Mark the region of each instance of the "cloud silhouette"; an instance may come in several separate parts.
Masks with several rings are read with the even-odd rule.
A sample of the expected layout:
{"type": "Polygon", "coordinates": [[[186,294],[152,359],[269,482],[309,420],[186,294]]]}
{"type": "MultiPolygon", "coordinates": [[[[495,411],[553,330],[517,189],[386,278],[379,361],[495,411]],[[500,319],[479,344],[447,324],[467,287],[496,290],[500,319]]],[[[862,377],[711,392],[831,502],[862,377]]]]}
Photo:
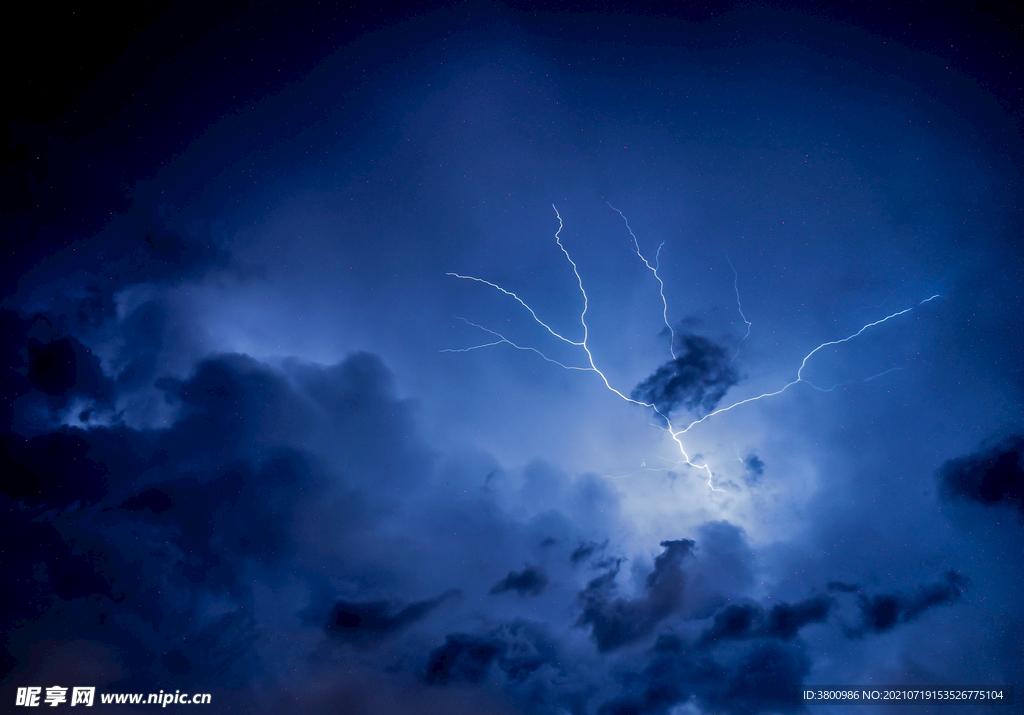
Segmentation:
{"type": "Polygon", "coordinates": [[[645,665],[638,671],[629,671],[621,677],[624,693],[599,707],[599,715],[666,715],[673,707],[695,699],[698,707],[711,712],[738,713],[786,713],[802,711],[803,707],[794,702],[793,693],[810,670],[810,661],[803,646],[798,644],[785,644],[775,641],[761,642],[721,660],[692,650],[687,643],[678,637],[662,636],[645,657],[645,665]]]}
{"type": "Polygon", "coordinates": [[[859,594],[858,605],[861,617],[861,623],[858,627],[846,629],[847,636],[859,638],[869,633],[877,634],[891,631],[898,625],[912,622],[918,618],[926,611],[941,605],[951,605],[960,600],[970,581],[965,576],[951,569],[938,582],[919,585],[916,591],[910,594],[897,593],[887,593],[871,595],[859,594]]]}
{"type": "Polygon", "coordinates": [[[699,643],[706,645],[719,641],[749,639],[761,637],[788,640],[794,638],[802,627],[810,623],[820,623],[826,620],[834,603],[831,598],[824,596],[816,596],[794,603],[777,603],[767,610],[756,604],[730,604],[715,614],[712,626],[701,634],[699,643]]]}
{"type": "Polygon", "coordinates": [[[332,608],[326,622],[326,629],[333,636],[349,642],[364,642],[382,638],[424,618],[449,598],[457,594],[457,591],[451,591],[435,598],[409,604],[394,612],[393,605],[387,601],[379,601],[356,603],[337,601],[332,608]]]}
{"type": "Polygon", "coordinates": [[[510,591],[514,591],[521,596],[536,596],[541,594],[548,582],[548,578],[542,569],[531,566],[525,566],[520,572],[510,571],[507,576],[492,587],[489,593],[495,595],[510,591]]]}
{"type": "Polygon", "coordinates": [[[1005,505],[1015,509],[1024,516],[1024,436],[1012,435],[982,448],[972,454],[947,461],[936,474],[943,494],[947,499],[973,502],[987,506],[1005,505]]]}
{"type": "Polygon", "coordinates": [[[712,411],[730,388],[739,382],[738,374],[730,364],[727,352],[724,348],[703,337],[691,334],[679,334],[676,339],[676,350],[679,356],[663,365],[633,389],[631,395],[632,399],[651,404],[662,414],[667,415],[681,407],[699,415],[712,411]]]}
{"type": "Polygon", "coordinates": [[[576,622],[578,626],[590,628],[592,637],[601,652],[611,651],[650,635],[656,626],[683,605],[685,578],[681,562],[692,554],[695,541],[683,539],[661,542],[664,552],[656,557],[653,570],[647,576],[642,594],[637,599],[625,599],[616,595],[617,590],[615,580],[619,570],[619,563],[605,573],[592,580],[578,597],[583,611],[576,622]]]}

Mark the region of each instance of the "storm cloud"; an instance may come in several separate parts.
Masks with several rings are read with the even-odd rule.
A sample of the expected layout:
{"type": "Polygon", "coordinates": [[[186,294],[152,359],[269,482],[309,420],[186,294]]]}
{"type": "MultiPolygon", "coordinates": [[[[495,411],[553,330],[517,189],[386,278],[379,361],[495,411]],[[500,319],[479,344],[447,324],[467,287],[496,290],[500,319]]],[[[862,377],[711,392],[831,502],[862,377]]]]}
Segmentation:
{"type": "Polygon", "coordinates": [[[327,619],[326,628],[329,633],[343,640],[357,642],[381,638],[423,618],[449,598],[458,595],[458,591],[452,591],[436,598],[412,603],[398,609],[393,608],[393,604],[386,601],[377,601],[362,603],[350,603],[339,601],[334,604],[327,619]]]}
{"type": "Polygon", "coordinates": [[[947,499],[972,502],[986,506],[1008,506],[1024,514],[1024,436],[1014,435],[989,445],[972,454],[947,461],[936,473],[944,495],[947,499]]]}
{"type": "Polygon", "coordinates": [[[570,561],[574,566],[579,564],[588,560],[597,553],[601,552],[607,545],[607,541],[603,544],[598,544],[594,542],[581,543],[574,549],[570,555],[570,561]]]}
{"type": "Polygon", "coordinates": [[[619,572],[619,564],[591,581],[579,595],[582,612],[577,621],[577,625],[590,628],[592,637],[600,651],[612,651],[649,635],[657,625],[683,605],[686,576],[682,568],[683,561],[692,554],[695,541],[683,539],[660,542],[664,551],[655,558],[653,570],[646,577],[642,592],[637,598],[629,599],[617,595],[616,578],[619,572]]]}
{"type": "Polygon", "coordinates": [[[101,692],[212,692],[211,712],[383,715],[693,715],[798,712],[793,689],[816,682],[1008,684],[1021,681],[1024,478],[1022,311],[1020,87],[1006,68],[1024,64],[1021,11],[999,1],[928,13],[910,5],[774,3],[427,3],[407,7],[259,4],[92,7],[70,14],[26,4],[13,21],[36,51],[27,60],[13,44],[0,196],[5,242],[0,260],[0,633],[0,698],[15,698],[19,688],[94,685],[101,692]]]}
{"type": "Polygon", "coordinates": [[[693,700],[700,708],[715,712],[738,713],[799,712],[803,707],[794,702],[793,693],[809,671],[810,663],[803,647],[770,642],[759,644],[730,659],[720,661],[706,655],[695,654],[678,638],[662,636],[649,653],[642,671],[625,674],[622,679],[626,693],[603,705],[599,711],[602,715],[663,715],[676,706],[693,700]]]}
{"type": "Polygon", "coordinates": [[[867,633],[883,633],[891,630],[901,623],[905,624],[915,621],[926,611],[938,606],[955,604],[961,598],[969,583],[967,577],[951,569],[937,582],[921,584],[913,593],[887,593],[870,595],[862,594],[858,596],[858,606],[861,617],[861,623],[858,627],[848,630],[848,634],[854,637],[860,637],[867,633]]]}
{"type": "MultiPolygon", "coordinates": [[[[357,355],[332,369],[297,366],[289,377],[243,356],[226,355],[205,361],[187,380],[164,382],[166,400],[178,404],[181,416],[170,429],[144,432],[122,427],[87,430],[64,428],[28,439],[6,434],[4,500],[21,500],[17,518],[5,522],[3,549],[16,557],[8,559],[7,576],[22,587],[7,590],[6,626],[64,604],[73,610],[95,601],[103,615],[97,624],[114,639],[141,649],[161,647],[130,635],[121,624],[126,616],[174,630],[180,645],[155,660],[172,677],[196,672],[195,664],[252,660],[255,622],[243,609],[252,600],[252,573],[273,581],[319,550],[303,520],[331,512],[333,524],[326,531],[338,537],[372,523],[385,503],[365,495],[368,474],[403,482],[420,453],[402,457],[402,405],[388,395],[388,373],[374,356],[357,355]],[[350,441],[330,463],[314,451],[312,424],[350,441]],[[202,596],[227,598],[232,610],[211,620],[184,617],[202,596]],[[381,440],[392,445],[383,470],[376,467],[381,440]],[[65,509],[62,523],[39,516],[56,507],[65,509]],[[224,633],[222,645],[211,650],[208,642],[218,630],[224,633]],[[31,549],[18,547],[30,533],[31,549]]],[[[422,618],[452,594],[447,594],[390,612],[384,602],[336,603],[326,627],[336,637],[352,640],[381,636],[422,618]]],[[[98,636],[95,619],[75,626],[81,637],[98,636]]],[[[11,641],[8,663],[17,663],[19,642],[11,641]]],[[[71,393],[78,383],[69,379],[64,392],[71,393]]]]}
{"type": "Polygon", "coordinates": [[[493,595],[514,591],[521,596],[534,595],[540,595],[549,581],[543,570],[532,566],[526,566],[519,572],[510,571],[507,576],[492,587],[489,593],[493,595]]]}
{"type": "Polygon", "coordinates": [[[675,348],[679,355],[659,368],[651,375],[634,388],[631,394],[632,399],[653,405],[659,413],[666,416],[679,408],[684,408],[698,415],[703,415],[713,410],[723,398],[728,390],[739,382],[739,375],[732,366],[726,349],[704,337],[691,334],[677,335],[675,348]]]}
{"type": "Polygon", "coordinates": [[[714,615],[712,626],[701,635],[700,640],[702,644],[734,639],[745,639],[761,637],[789,640],[796,636],[799,630],[804,626],[811,623],[821,623],[826,620],[834,604],[831,598],[823,596],[816,596],[792,604],[779,603],[766,610],[757,604],[729,605],[714,615]]]}

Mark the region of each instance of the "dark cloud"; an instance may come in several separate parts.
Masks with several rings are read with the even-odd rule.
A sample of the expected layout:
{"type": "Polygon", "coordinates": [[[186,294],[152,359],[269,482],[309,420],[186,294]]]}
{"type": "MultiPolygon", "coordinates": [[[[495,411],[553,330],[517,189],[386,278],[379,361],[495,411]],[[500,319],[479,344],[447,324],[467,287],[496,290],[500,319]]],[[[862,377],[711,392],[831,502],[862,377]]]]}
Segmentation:
{"type": "MultiPolygon", "coordinates": [[[[5,554],[4,630],[33,623],[37,634],[52,628],[64,638],[97,639],[152,665],[134,670],[132,677],[185,677],[190,673],[224,673],[225,682],[239,682],[260,669],[254,645],[259,630],[252,614],[253,585],[280,583],[297,576],[319,583],[303,563],[323,564],[329,544],[340,544],[349,564],[364,558],[357,547],[344,545],[352,529],[366,529],[392,497],[375,501],[367,497],[367,486],[376,483],[406,484],[426,461],[407,435],[406,406],[392,395],[389,374],[377,358],[362,353],[330,367],[294,365],[288,374],[239,355],[219,356],[200,363],[189,379],[164,382],[170,399],[179,403],[181,417],[165,430],[138,430],[123,426],[90,429],[64,428],[29,438],[8,432],[2,439],[2,499],[10,515],[0,529],[0,546],[5,554]],[[330,461],[312,452],[329,438],[337,452],[330,461]],[[207,615],[199,605],[206,598],[220,602],[220,614],[207,615]],[[88,604],[92,617],[75,615],[88,604]],[[158,640],[144,634],[161,632],[158,640]]],[[[320,611],[327,634],[355,643],[382,637],[423,618],[451,594],[390,610],[385,602],[355,599],[336,602],[328,622],[329,605],[320,611]]],[[[5,661],[11,667],[22,661],[29,643],[12,638],[5,661]]]]}
{"type": "Polygon", "coordinates": [[[161,514],[174,507],[175,501],[172,496],[162,489],[156,488],[151,488],[124,501],[119,508],[128,510],[132,512],[147,509],[155,514],[161,514]]]}
{"type": "Polygon", "coordinates": [[[720,640],[728,639],[747,638],[752,636],[756,624],[763,616],[763,609],[754,604],[731,604],[715,614],[712,626],[701,635],[700,642],[705,644],[720,640]]]}
{"type": "Polygon", "coordinates": [[[720,661],[692,651],[680,638],[662,635],[648,655],[647,663],[641,671],[624,674],[622,681],[626,693],[602,705],[599,710],[600,715],[664,715],[674,707],[695,698],[698,706],[707,711],[727,713],[798,712],[803,708],[794,702],[793,693],[810,670],[810,661],[803,646],[768,642],[758,643],[727,660],[720,661]]]}
{"type": "Polygon", "coordinates": [[[752,453],[743,462],[747,472],[745,476],[745,481],[749,484],[754,484],[759,482],[764,473],[765,463],[757,455],[752,453]]]}
{"type": "Polygon", "coordinates": [[[856,628],[846,630],[848,636],[859,638],[868,633],[883,633],[891,630],[901,623],[909,623],[917,619],[924,612],[938,605],[951,605],[960,599],[969,582],[967,578],[951,569],[936,583],[920,585],[915,593],[909,594],[896,593],[859,596],[858,605],[861,616],[861,624],[856,628]]]}
{"type": "Polygon", "coordinates": [[[832,592],[849,593],[859,592],[860,588],[857,584],[849,584],[844,582],[833,580],[827,581],[827,589],[832,592]]]}
{"type": "Polygon", "coordinates": [[[717,520],[704,523],[697,528],[697,557],[687,570],[689,576],[687,605],[685,612],[686,617],[703,618],[711,616],[729,599],[738,602],[744,601],[754,583],[754,572],[756,567],[753,550],[743,529],[725,520],[717,520]]]}
{"type": "Polygon", "coordinates": [[[424,618],[445,601],[459,592],[452,591],[435,598],[409,604],[393,613],[393,604],[387,601],[378,601],[359,603],[335,602],[327,619],[326,628],[331,635],[348,642],[365,642],[371,640],[378,640],[411,624],[424,618]]]}
{"type": "Polygon", "coordinates": [[[952,604],[960,599],[969,584],[969,579],[963,575],[951,569],[944,576],[943,580],[932,584],[923,584],[919,587],[917,592],[905,600],[903,606],[902,621],[911,622],[921,615],[925,611],[935,606],[952,604]]]}
{"type": "Polygon", "coordinates": [[[76,501],[93,503],[103,496],[107,489],[107,468],[89,458],[90,444],[83,434],[69,430],[40,435],[27,439],[11,432],[0,436],[0,491],[13,499],[22,500],[31,505],[47,505],[51,507],[64,507],[76,501]]]}
{"type": "Polygon", "coordinates": [[[108,381],[102,372],[97,358],[74,337],[64,337],[46,343],[30,338],[28,342],[28,379],[34,387],[50,396],[64,396],[73,389],[93,395],[97,395],[104,390],[108,381]]]}
{"type": "Polygon", "coordinates": [[[16,429],[16,422],[28,427],[30,432],[49,431],[61,423],[60,416],[74,403],[81,404],[81,410],[90,410],[97,406],[108,406],[114,392],[113,382],[105,376],[96,355],[74,336],[66,334],[58,319],[39,314],[24,319],[13,311],[4,310],[0,319],[0,331],[4,344],[0,358],[4,367],[0,382],[0,430],[16,429]]]}
{"type": "Polygon", "coordinates": [[[593,693],[594,687],[573,679],[569,674],[573,668],[563,661],[556,643],[539,623],[518,619],[493,627],[486,635],[448,634],[443,645],[431,651],[421,672],[422,678],[429,686],[442,686],[455,683],[479,684],[492,680],[502,684],[506,700],[518,707],[517,712],[534,713],[585,712],[588,695],[593,693]]]}
{"type": "MultiPolygon", "coordinates": [[[[96,325],[115,317],[110,311],[112,298],[118,290],[131,285],[178,283],[216,272],[221,274],[232,265],[232,256],[224,246],[228,237],[200,222],[188,223],[172,206],[141,201],[110,223],[102,234],[104,242],[102,249],[77,259],[78,248],[70,255],[58,253],[54,255],[52,269],[66,271],[65,278],[89,296],[88,300],[78,301],[75,308],[66,310],[69,319],[96,325]]],[[[125,336],[137,342],[146,336],[129,333],[125,336]]]]}
{"type": "Polygon", "coordinates": [[[793,695],[811,669],[811,661],[802,645],[782,645],[775,642],[756,646],[736,660],[728,663],[724,678],[719,687],[712,689],[705,686],[704,691],[697,697],[712,711],[735,713],[789,713],[803,711],[803,706],[794,702],[793,695]]]}
{"type": "Polygon", "coordinates": [[[496,637],[481,637],[465,634],[454,634],[446,636],[444,644],[431,652],[425,670],[424,679],[429,684],[444,684],[457,681],[472,683],[479,683],[486,677],[488,669],[495,660],[505,652],[506,644],[496,637]]]}
{"type": "Polygon", "coordinates": [[[496,631],[506,645],[504,652],[499,661],[499,666],[512,683],[524,683],[545,666],[557,664],[558,650],[555,642],[544,633],[536,624],[518,620],[503,626],[496,631]]]}
{"type": "Polygon", "coordinates": [[[763,633],[769,637],[774,637],[786,640],[793,638],[799,629],[809,623],[820,623],[825,621],[828,616],[833,603],[832,599],[824,596],[816,596],[791,604],[781,603],[773,606],[768,613],[765,621],[763,633]]]}
{"type": "Polygon", "coordinates": [[[1006,505],[1024,514],[1024,436],[1014,435],[983,448],[973,454],[949,460],[938,470],[937,475],[943,494],[949,499],[975,502],[987,506],[1006,505]]]}
{"type": "Polygon", "coordinates": [[[592,580],[579,595],[582,611],[576,625],[591,628],[591,634],[600,651],[611,651],[650,635],[657,624],[679,609],[683,603],[685,576],[681,566],[683,560],[692,554],[694,543],[691,539],[660,542],[665,551],[655,558],[653,571],[647,576],[641,596],[635,599],[625,599],[617,596],[616,578],[619,571],[618,562],[611,570],[592,580]]]}
{"type": "MultiPolygon", "coordinates": [[[[43,45],[70,44],[75,63],[46,48],[17,67],[8,156],[0,170],[7,242],[0,258],[0,672],[7,690],[29,684],[96,683],[109,691],[219,689],[215,707],[247,712],[522,713],[531,715],[793,712],[792,691],[811,673],[839,681],[933,668],[930,678],[1020,680],[1020,552],[1013,520],[996,515],[982,529],[950,529],[920,488],[919,463],[969,427],[983,434],[1020,406],[1019,17],[1005,1],[947,14],[859,4],[812,12],[731,2],[696,9],[642,0],[625,9],[587,2],[552,15],[520,2],[405,10],[240,5],[204,11],[135,9],[110,29],[106,12],[15,22],[43,45]],[[716,410],[741,379],[733,364],[748,359],[752,394],[780,389],[797,370],[835,391],[793,390],[747,405],[685,434],[685,446],[717,472],[711,491],[696,469],[607,480],[622,465],[669,454],[658,432],[590,376],[505,345],[455,354],[445,327],[472,294],[472,319],[576,368],[588,364],[586,345],[558,342],[505,294],[453,280],[444,271],[463,270],[514,290],[573,340],[592,338],[593,359],[617,386],[667,414],[716,410]],[[831,573],[866,585],[963,553],[980,577],[972,608],[928,613],[960,602],[966,579],[959,572],[917,586],[863,586],[829,581],[824,595],[755,601],[773,583],[788,594],[813,594],[831,573]],[[703,316],[677,332],[677,358],[635,376],[637,361],[664,347],[633,339],[682,314],[703,316]],[[934,646],[902,624],[961,615],[956,628],[934,646]],[[933,285],[947,297],[888,322],[883,316],[915,304],[933,285]],[[403,367],[398,384],[425,403],[401,400],[388,368],[368,348],[403,367]],[[729,345],[693,334],[697,325],[733,326],[729,345]],[[554,244],[553,201],[566,221],[554,244]],[[419,424],[436,439],[437,454],[417,437],[419,424]],[[624,206],[623,217],[608,213],[599,195],[624,206]],[[852,613],[844,642],[839,602],[852,613]]],[[[944,500],[1024,514],[1021,435],[948,462],[936,474],[944,500]]]]}
{"type": "Polygon", "coordinates": [[[573,551],[570,555],[570,561],[573,566],[577,566],[580,563],[588,560],[597,553],[602,552],[607,546],[608,540],[600,544],[590,541],[580,543],[573,551]]]}
{"type": "Polygon", "coordinates": [[[510,571],[507,576],[492,587],[488,593],[494,595],[514,591],[521,596],[536,596],[541,594],[548,582],[548,577],[542,569],[532,566],[525,566],[520,572],[510,571]]]}
{"type": "Polygon", "coordinates": [[[866,597],[859,603],[862,619],[862,626],[857,633],[870,632],[880,633],[890,630],[898,623],[901,610],[899,596],[888,594],[866,597]]]}
{"type": "Polygon", "coordinates": [[[712,625],[700,636],[699,643],[705,645],[719,641],[755,638],[773,638],[783,640],[790,640],[796,636],[800,628],[810,623],[820,623],[826,620],[833,605],[833,600],[825,596],[816,596],[794,603],[777,603],[767,610],[755,604],[730,604],[715,614],[712,625]]]}
{"type": "Polygon", "coordinates": [[[2,368],[0,372],[0,429],[7,430],[11,428],[14,415],[15,401],[33,388],[27,377],[27,348],[30,323],[19,316],[17,312],[10,310],[0,310],[0,357],[2,368]]]}
{"type": "Polygon", "coordinates": [[[254,559],[265,566],[281,563],[295,553],[297,547],[293,514],[304,490],[310,498],[323,492],[322,476],[310,456],[286,447],[268,452],[258,467],[239,460],[225,465],[204,481],[189,477],[159,483],[123,501],[118,509],[130,512],[136,521],[163,526],[173,532],[173,542],[187,555],[172,572],[193,584],[233,591],[240,586],[238,580],[247,560],[254,559]]]}
{"type": "Polygon", "coordinates": [[[731,366],[727,352],[724,348],[703,337],[691,334],[682,334],[676,337],[677,358],[663,365],[636,387],[631,394],[632,399],[654,405],[661,414],[666,415],[680,407],[700,415],[712,411],[730,388],[738,383],[738,374],[731,366]]]}
{"type": "MultiPolygon", "coordinates": [[[[34,519],[34,514],[13,507],[10,501],[4,499],[6,517],[0,521],[0,549],[4,555],[4,587],[0,592],[0,621],[9,629],[15,623],[36,620],[63,601],[95,596],[113,600],[115,575],[106,569],[108,557],[96,549],[95,541],[72,541],[55,525],[47,520],[34,519]]],[[[18,662],[11,653],[11,662],[18,662]]]]}

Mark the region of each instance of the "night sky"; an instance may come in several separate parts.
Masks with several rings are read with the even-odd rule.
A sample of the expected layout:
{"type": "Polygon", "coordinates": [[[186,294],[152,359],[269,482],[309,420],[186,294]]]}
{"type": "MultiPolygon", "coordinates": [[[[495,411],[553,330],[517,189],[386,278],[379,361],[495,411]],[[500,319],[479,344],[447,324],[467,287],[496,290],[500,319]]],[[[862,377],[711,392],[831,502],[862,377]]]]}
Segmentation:
{"type": "MultiPolygon", "coordinates": [[[[349,6],[181,2],[133,8],[27,8],[7,26],[23,40],[8,45],[4,152],[0,405],[0,699],[11,710],[19,686],[96,686],[98,693],[210,692],[204,712],[535,715],[953,712],[938,706],[796,705],[793,690],[812,685],[1024,686],[1024,215],[1024,12],[1004,3],[534,3],[518,1],[349,6]]],[[[970,712],[1014,712],[1006,703],[971,705],[970,712]]]]}

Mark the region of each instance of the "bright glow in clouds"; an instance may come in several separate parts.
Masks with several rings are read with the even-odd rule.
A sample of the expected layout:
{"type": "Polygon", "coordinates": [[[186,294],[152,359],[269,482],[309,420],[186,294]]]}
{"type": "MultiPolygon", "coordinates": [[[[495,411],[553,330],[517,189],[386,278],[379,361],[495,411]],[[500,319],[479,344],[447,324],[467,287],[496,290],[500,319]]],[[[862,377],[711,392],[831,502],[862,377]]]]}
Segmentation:
{"type": "MultiPolygon", "coordinates": [[[[460,317],[459,319],[494,336],[496,340],[460,349],[445,349],[440,352],[465,352],[503,344],[507,344],[519,350],[534,352],[545,360],[568,370],[596,372],[608,390],[627,402],[654,410],[665,423],[665,429],[676,443],[685,464],[707,473],[707,484],[712,491],[720,491],[714,487],[714,473],[708,463],[694,463],[681,437],[698,425],[715,416],[746,404],[781,394],[798,383],[804,383],[819,391],[829,392],[839,385],[821,389],[802,376],[809,359],[824,348],[845,343],[858,337],[869,329],[910,312],[917,307],[941,297],[937,293],[914,305],[864,325],[854,333],[844,338],[821,343],[803,357],[794,379],[777,390],[740,400],[712,411],[679,429],[674,425],[667,410],[662,412],[655,404],[631,398],[611,385],[605,374],[597,367],[588,343],[589,333],[586,318],[589,302],[577,265],[561,241],[560,235],[564,225],[557,208],[553,206],[559,225],[554,239],[572,267],[583,301],[583,309],[579,317],[583,332],[582,340],[576,341],[564,336],[545,323],[527,303],[516,294],[492,282],[476,277],[450,272],[446,275],[484,284],[513,298],[530,313],[534,320],[553,336],[573,347],[581,348],[586,356],[587,366],[567,365],[549,357],[537,348],[517,344],[500,333],[460,317]]],[[[669,349],[673,361],[678,357],[675,351],[675,333],[668,319],[668,306],[664,291],[664,283],[658,272],[658,260],[663,243],[659,246],[653,266],[641,253],[638,241],[622,211],[610,205],[623,219],[633,241],[636,254],[657,279],[663,306],[663,319],[670,337],[669,349]]],[[[727,257],[735,276],[734,284],[739,312],[748,329],[740,344],[749,336],[751,324],[743,313],[738,286],[738,274],[727,257]]],[[[893,368],[867,378],[864,383],[902,368],[893,368]]],[[[733,360],[739,355],[738,345],[733,360]]]]}

